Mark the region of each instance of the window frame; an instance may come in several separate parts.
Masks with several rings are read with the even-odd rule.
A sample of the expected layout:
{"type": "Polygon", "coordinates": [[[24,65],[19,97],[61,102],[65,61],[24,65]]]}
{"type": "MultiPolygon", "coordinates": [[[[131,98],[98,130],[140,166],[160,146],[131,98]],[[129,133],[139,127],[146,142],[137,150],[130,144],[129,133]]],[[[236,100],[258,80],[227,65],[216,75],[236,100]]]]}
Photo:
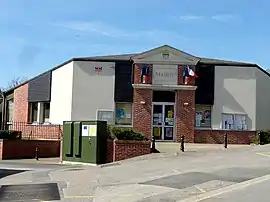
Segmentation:
{"type": "Polygon", "coordinates": [[[118,127],[132,127],[133,125],[133,103],[131,102],[115,102],[114,117],[114,125],[118,127]],[[122,124],[117,124],[116,121],[117,119],[116,118],[117,112],[116,114],[117,108],[117,104],[130,104],[131,106],[131,122],[130,124],[126,124],[120,123],[122,124]]]}
{"type": "Polygon", "coordinates": [[[101,121],[105,121],[107,120],[103,120],[99,119],[99,112],[111,112],[112,114],[112,123],[108,123],[108,120],[107,123],[109,125],[114,125],[115,121],[115,115],[114,110],[102,109],[98,109],[96,112],[96,116],[97,120],[101,121]]]}
{"type": "Polygon", "coordinates": [[[248,128],[247,120],[248,116],[247,114],[233,113],[222,113],[221,116],[221,129],[223,130],[227,130],[242,131],[246,131],[250,130],[248,128]],[[245,122],[247,123],[242,125],[246,125],[246,129],[237,129],[235,128],[235,124],[236,116],[240,116],[245,117],[245,122]],[[224,123],[224,115],[225,115],[229,116],[228,115],[233,117],[233,125],[234,125],[233,129],[226,129],[223,123],[224,123]]]}
{"type": "Polygon", "coordinates": [[[39,111],[38,106],[39,108],[39,103],[37,102],[29,102],[28,105],[29,105],[28,116],[28,122],[31,123],[38,123],[38,120],[39,112],[38,114],[39,111]],[[36,118],[37,120],[33,120],[33,108],[34,104],[37,104],[37,117],[36,118]]]}
{"type": "Polygon", "coordinates": [[[7,123],[11,123],[13,122],[14,114],[14,99],[13,97],[11,98],[6,100],[6,114],[5,116],[7,123]],[[9,106],[10,106],[9,104],[12,100],[12,111],[11,115],[12,113],[11,120],[10,119],[10,110],[9,106]]]}
{"type": "Polygon", "coordinates": [[[196,104],[195,107],[195,118],[194,123],[195,129],[202,130],[207,130],[212,129],[212,114],[213,106],[211,105],[206,105],[196,104]],[[210,125],[211,126],[207,127],[196,126],[196,115],[197,111],[201,111],[202,110],[197,110],[196,108],[197,106],[206,107],[210,109],[211,118],[210,119],[210,125]]]}
{"type": "Polygon", "coordinates": [[[50,102],[43,102],[39,103],[44,106],[41,107],[43,107],[42,118],[42,122],[40,123],[49,123],[50,122],[50,102]],[[45,108],[46,104],[48,104],[49,106],[49,110],[48,108],[49,112],[49,117],[47,118],[45,116],[46,112],[45,114],[46,110],[46,106],[45,108]],[[47,119],[47,121],[45,120],[47,119]]]}

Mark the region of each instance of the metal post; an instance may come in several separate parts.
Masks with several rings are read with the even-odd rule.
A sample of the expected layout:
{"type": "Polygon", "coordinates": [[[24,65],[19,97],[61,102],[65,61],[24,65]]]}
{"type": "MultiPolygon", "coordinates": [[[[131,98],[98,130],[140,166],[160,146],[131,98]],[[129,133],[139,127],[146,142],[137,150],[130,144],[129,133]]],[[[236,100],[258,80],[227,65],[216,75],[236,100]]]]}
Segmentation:
{"type": "Polygon", "coordinates": [[[152,142],[151,149],[151,153],[154,153],[156,151],[155,142],[155,137],[156,136],[152,135],[152,142]]]}
{"type": "Polygon", "coordinates": [[[39,159],[39,149],[37,145],[36,150],[36,156],[35,157],[38,162],[39,159]]]}
{"type": "Polygon", "coordinates": [[[224,148],[227,149],[228,141],[227,134],[225,132],[224,139],[224,148]]]}
{"type": "Polygon", "coordinates": [[[184,151],[185,148],[184,147],[184,139],[185,139],[184,135],[182,136],[181,137],[180,148],[183,153],[184,151]]]}

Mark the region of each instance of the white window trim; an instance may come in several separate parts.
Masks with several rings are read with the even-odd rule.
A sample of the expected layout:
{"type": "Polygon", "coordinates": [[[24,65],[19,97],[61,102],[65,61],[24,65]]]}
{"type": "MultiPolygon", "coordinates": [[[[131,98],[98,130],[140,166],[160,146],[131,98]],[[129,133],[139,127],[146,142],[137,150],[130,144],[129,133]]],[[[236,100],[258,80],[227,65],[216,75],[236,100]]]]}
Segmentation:
{"type": "Polygon", "coordinates": [[[233,116],[233,121],[235,121],[235,117],[238,115],[241,116],[245,116],[246,118],[246,122],[248,117],[248,116],[247,114],[235,113],[222,113],[221,116],[221,130],[228,131],[249,131],[247,122],[245,125],[247,125],[247,129],[240,129],[242,130],[238,129],[223,129],[223,115],[229,115],[233,116]]]}
{"type": "Polygon", "coordinates": [[[134,107],[133,102],[115,102],[114,107],[114,126],[117,127],[128,128],[133,127],[133,123],[134,119],[133,110],[134,112],[133,107],[134,107]],[[132,117],[131,124],[127,125],[129,124],[126,125],[116,124],[115,116],[116,114],[116,105],[118,104],[131,104],[131,109],[132,117]]]}

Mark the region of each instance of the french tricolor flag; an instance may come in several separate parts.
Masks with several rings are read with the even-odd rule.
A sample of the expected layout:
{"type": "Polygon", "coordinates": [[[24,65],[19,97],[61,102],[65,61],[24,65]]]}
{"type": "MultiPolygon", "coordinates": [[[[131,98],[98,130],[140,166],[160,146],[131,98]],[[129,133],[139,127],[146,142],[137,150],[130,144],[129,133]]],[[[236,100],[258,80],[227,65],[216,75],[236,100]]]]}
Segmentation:
{"type": "Polygon", "coordinates": [[[192,76],[193,77],[198,78],[198,76],[188,65],[184,70],[183,75],[183,79],[184,79],[183,83],[186,85],[189,85],[191,81],[192,76]]]}

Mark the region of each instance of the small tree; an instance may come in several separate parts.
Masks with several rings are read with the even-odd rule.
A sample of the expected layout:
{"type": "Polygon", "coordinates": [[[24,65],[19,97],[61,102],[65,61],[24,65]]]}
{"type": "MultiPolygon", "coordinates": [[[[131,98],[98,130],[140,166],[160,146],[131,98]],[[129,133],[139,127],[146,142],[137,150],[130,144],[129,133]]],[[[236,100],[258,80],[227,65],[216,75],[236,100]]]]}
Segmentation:
{"type": "Polygon", "coordinates": [[[10,81],[8,83],[6,87],[2,87],[0,88],[0,92],[2,92],[13,88],[21,84],[27,80],[27,78],[23,77],[16,77],[14,78],[10,81]]]}

